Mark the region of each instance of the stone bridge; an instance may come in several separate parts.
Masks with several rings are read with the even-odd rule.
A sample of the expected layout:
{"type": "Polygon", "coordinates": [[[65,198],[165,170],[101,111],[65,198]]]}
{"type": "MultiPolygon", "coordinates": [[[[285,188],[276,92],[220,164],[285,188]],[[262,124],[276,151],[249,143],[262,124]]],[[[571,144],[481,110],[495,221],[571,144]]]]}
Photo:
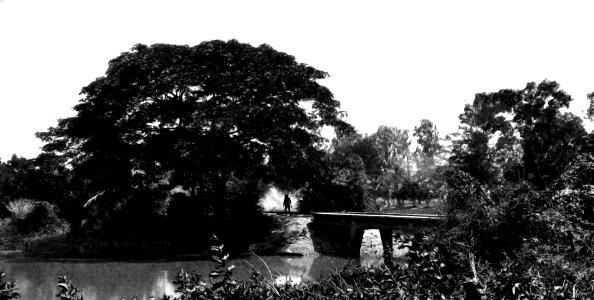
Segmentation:
{"type": "Polygon", "coordinates": [[[419,233],[430,227],[435,226],[443,217],[438,215],[420,214],[397,214],[375,213],[344,212],[340,213],[336,212],[312,212],[313,222],[319,225],[339,226],[349,228],[350,230],[350,250],[353,256],[358,256],[360,249],[365,228],[366,229],[379,229],[384,251],[384,257],[391,259],[393,248],[392,234],[394,230],[398,231],[405,234],[412,234],[419,233]]]}

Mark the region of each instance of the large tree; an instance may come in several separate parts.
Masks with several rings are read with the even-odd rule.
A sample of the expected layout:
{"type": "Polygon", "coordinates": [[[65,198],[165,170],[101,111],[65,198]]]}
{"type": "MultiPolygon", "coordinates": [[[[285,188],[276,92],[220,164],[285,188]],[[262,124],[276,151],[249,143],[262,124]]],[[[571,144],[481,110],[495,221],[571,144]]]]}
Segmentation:
{"type": "Polygon", "coordinates": [[[59,125],[37,135],[45,142],[44,151],[68,157],[74,173],[73,180],[88,191],[80,196],[81,204],[88,197],[104,191],[111,191],[117,205],[132,200],[139,190],[167,192],[176,187],[194,201],[201,200],[215,214],[224,214],[226,193],[232,178],[247,178],[289,186],[299,186],[307,183],[321,154],[318,146],[322,139],[319,133],[322,126],[332,126],[343,130],[351,128],[341,118],[339,103],[328,89],[317,82],[328,74],[298,62],[294,57],[265,45],[256,47],[233,40],[227,42],[216,40],[202,43],[193,47],[162,44],[148,46],[139,44],[110,61],[106,74],[82,89],[83,97],[75,108],[76,116],[59,120],[59,125]]]}
{"type": "Polygon", "coordinates": [[[570,113],[562,112],[562,108],[568,108],[572,98],[560,88],[558,83],[546,80],[538,84],[531,82],[522,90],[502,90],[498,92],[477,94],[472,104],[467,104],[463,113],[460,117],[463,131],[461,139],[455,142],[451,161],[483,182],[492,181],[503,175],[509,180],[526,180],[541,189],[559,177],[565,168],[582,150],[586,142],[586,133],[579,118],[570,113]],[[498,169],[504,170],[500,175],[498,169]]]}

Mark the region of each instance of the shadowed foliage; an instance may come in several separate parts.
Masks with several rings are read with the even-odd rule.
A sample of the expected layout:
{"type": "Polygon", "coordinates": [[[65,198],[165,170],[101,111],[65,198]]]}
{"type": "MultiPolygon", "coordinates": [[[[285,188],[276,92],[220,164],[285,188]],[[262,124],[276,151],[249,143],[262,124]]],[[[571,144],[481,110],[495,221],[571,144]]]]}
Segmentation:
{"type": "MultiPolygon", "coordinates": [[[[213,218],[220,224],[227,224],[234,204],[254,209],[258,194],[236,195],[233,191],[254,189],[260,191],[258,184],[274,183],[278,186],[295,188],[305,185],[319,172],[322,153],[319,149],[322,139],[318,133],[323,126],[332,126],[340,130],[350,130],[351,126],[341,120],[339,105],[328,89],[317,82],[328,74],[296,61],[294,57],[277,51],[266,45],[255,47],[232,40],[227,42],[214,40],[193,47],[162,44],[148,46],[139,44],[111,61],[105,76],[97,79],[82,89],[83,99],[75,106],[76,116],[60,120],[57,126],[37,135],[45,142],[44,152],[65,158],[72,169],[71,185],[77,189],[70,198],[69,207],[80,207],[91,197],[101,195],[98,205],[109,219],[105,224],[131,224],[140,229],[147,224],[157,224],[171,211],[176,213],[175,221],[199,218],[213,218]]],[[[85,212],[73,209],[68,218],[77,229],[85,212]]],[[[215,230],[230,227],[223,225],[215,230]]],[[[210,222],[203,219],[204,226],[210,222]]],[[[220,232],[222,238],[228,234],[220,232]]]]}
{"type": "Polygon", "coordinates": [[[565,113],[561,110],[570,106],[571,96],[564,92],[556,82],[546,80],[538,84],[531,82],[522,90],[502,90],[498,92],[476,94],[473,104],[466,104],[464,113],[460,115],[463,132],[460,138],[454,142],[454,147],[450,162],[479,180],[487,183],[499,180],[503,177],[507,180],[518,182],[525,179],[538,188],[542,189],[556,180],[571,161],[575,159],[587,142],[587,135],[580,118],[570,113],[565,113]]]}

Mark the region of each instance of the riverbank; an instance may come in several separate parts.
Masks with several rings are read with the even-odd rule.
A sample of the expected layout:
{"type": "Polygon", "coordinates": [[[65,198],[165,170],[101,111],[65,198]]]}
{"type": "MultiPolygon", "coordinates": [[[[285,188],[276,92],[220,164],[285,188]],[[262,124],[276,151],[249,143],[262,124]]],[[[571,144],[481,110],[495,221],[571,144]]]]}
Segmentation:
{"type": "MultiPolygon", "coordinates": [[[[182,260],[208,259],[208,250],[180,253],[175,251],[175,245],[160,241],[137,243],[133,241],[104,241],[86,237],[75,239],[67,238],[66,233],[62,232],[39,234],[19,239],[18,233],[11,232],[4,226],[4,240],[11,240],[15,242],[8,244],[4,244],[0,257],[26,256],[47,259],[112,259],[135,260],[141,259],[182,260]]],[[[288,257],[299,256],[315,257],[325,255],[347,256],[348,241],[333,232],[327,232],[319,229],[314,226],[311,215],[295,214],[287,215],[266,213],[266,216],[273,219],[269,233],[258,242],[247,246],[247,252],[240,252],[235,255],[247,254],[266,255],[275,255],[288,257]]],[[[382,257],[383,251],[379,230],[366,230],[361,247],[361,256],[370,259],[382,257]]]]}
{"type": "MultiPolygon", "coordinates": [[[[54,217],[52,211],[52,223],[44,226],[38,230],[31,230],[31,226],[24,226],[33,209],[29,208],[27,213],[20,212],[11,218],[0,220],[0,251],[9,251],[10,255],[19,255],[44,259],[50,258],[65,259],[104,259],[139,260],[153,259],[176,260],[207,259],[209,245],[206,239],[201,248],[184,249],[185,245],[179,245],[161,239],[145,240],[126,239],[122,240],[105,240],[84,235],[73,239],[68,233],[68,228],[65,222],[54,217]]],[[[349,247],[348,240],[348,232],[341,228],[334,230],[316,228],[312,221],[312,215],[294,213],[288,214],[264,213],[263,218],[268,220],[268,232],[260,235],[259,240],[244,246],[243,250],[233,252],[233,256],[244,254],[291,256],[308,256],[331,255],[347,257],[351,254],[346,251],[349,247]]],[[[362,257],[382,257],[383,251],[379,230],[367,230],[363,238],[360,253],[362,257]]],[[[408,206],[400,208],[410,212],[417,212],[418,208],[408,206]]]]}

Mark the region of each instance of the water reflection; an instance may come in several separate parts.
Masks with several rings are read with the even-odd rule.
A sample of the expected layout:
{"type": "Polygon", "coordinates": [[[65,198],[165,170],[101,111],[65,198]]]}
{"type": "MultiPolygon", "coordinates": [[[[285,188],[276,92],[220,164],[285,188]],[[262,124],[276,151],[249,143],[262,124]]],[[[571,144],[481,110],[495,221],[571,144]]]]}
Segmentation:
{"type": "Polygon", "coordinates": [[[167,264],[153,263],[95,262],[50,262],[28,261],[5,261],[0,264],[10,280],[15,280],[21,294],[21,299],[55,299],[57,277],[63,274],[74,281],[77,286],[83,291],[85,299],[98,299],[119,300],[124,297],[128,298],[134,295],[138,295],[140,299],[147,299],[151,296],[161,296],[165,294],[173,295],[174,289],[171,273],[175,275],[177,271],[173,272],[167,264]]]}
{"type": "MultiPolygon", "coordinates": [[[[180,269],[190,272],[195,271],[205,276],[217,266],[211,261],[173,261],[153,262],[91,261],[86,260],[72,261],[46,261],[0,258],[0,270],[7,274],[8,280],[15,280],[21,294],[21,299],[38,300],[53,300],[57,292],[56,285],[58,276],[65,275],[72,280],[82,291],[86,300],[118,300],[136,295],[141,299],[158,299],[165,295],[173,295],[175,291],[174,281],[180,269]]],[[[313,256],[299,257],[265,256],[260,257],[250,256],[230,260],[229,263],[235,265],[234,277],[241,280],[249,279],[253,270],[257,270],[273,282],[283,284],[287,282],[294,284],[301,282],[321,279],[351,263],[358,263],[364,266],[381,264],[383,252],[378,232],[368,229],[365,233],[359,262],[354,262],[350,259],[333,256],[313,256]]],[[[401,250],[395,250],[394,255],[397,260],[405,253],[401,250]]]]}
{"type": "MultiPolygon", "coordinates": [[[[7,274],[8,280],[15,280],[21,294],[21,299],[55,299],[57,277],[64,274],[70,279],[82,290],[85,299],[92,300],[118,300],[136,295],[141,299],[159,298],[165,295],[173,295],[175,290],[173,282],[180,269],[197,272],[205,275],[215,267],[214,263],[207,261],[138,262],[104,261],[41,261],[17,259],[0,260],[0,270],[7,274]]],[[[283,277],[293,282],[315,280],[326,276],[335,270],[343,268],[350,260],[343,258],[326,256],[308,257],[289,257],[267,256],[261,258],[251,257],[230,260],[230,263],[235,265],[234,275],[237,279],[248,280],[254,268],[273,281],[279,280],[283,277]]]]}

